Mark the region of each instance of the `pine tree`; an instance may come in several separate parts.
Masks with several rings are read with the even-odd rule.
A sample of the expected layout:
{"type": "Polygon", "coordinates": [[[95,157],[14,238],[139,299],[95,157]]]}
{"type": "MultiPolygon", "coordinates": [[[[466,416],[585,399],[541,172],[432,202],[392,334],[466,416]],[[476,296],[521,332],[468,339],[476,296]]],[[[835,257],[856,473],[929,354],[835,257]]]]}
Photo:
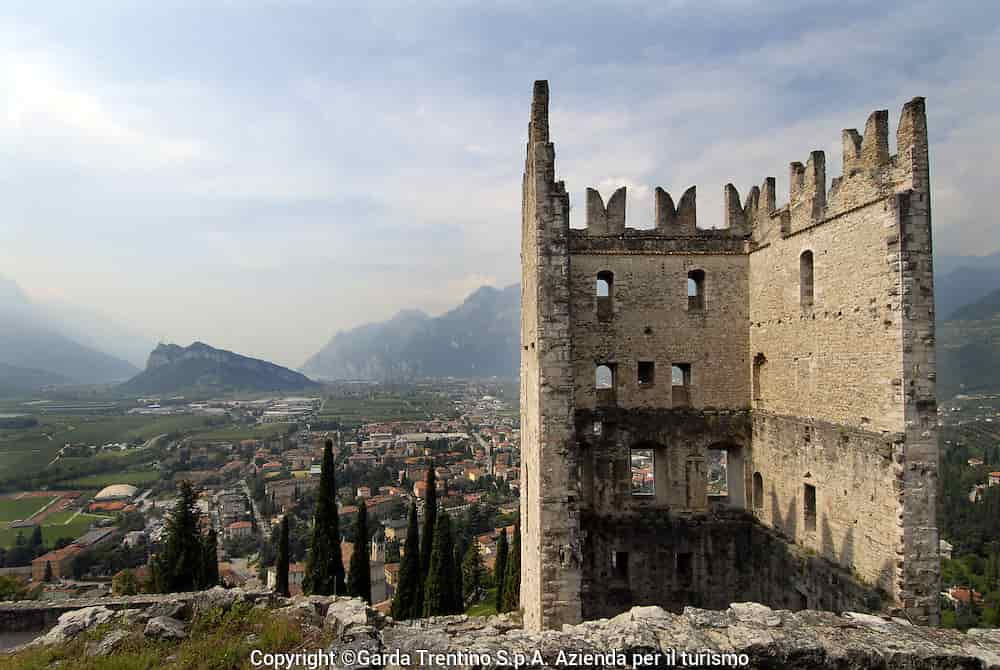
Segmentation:
{"type": "Polygon", "coordinates": [[[283,515],[280,526],[280,534],[278,554],[276,562],[276,593],[281,596],[287,597],[290,595],[289,586],[289,530],[288,517],[283,515]]]}
{"type": "Polygon", "coordinates": [[[420,566],[420,555],[419,526],[417,508],[415,503],[411,503],[407,535],[401,560],[398,585],[393,599],[391,612],[393,619],[403,620],[421,617],[423,607],[422,594],[423,590],[420,566]]]}
{"type": "Polygon", "coordinates": [[[424,617],[451,614],[454,604],[454,586],[452,582],[453,571],[451,565],[453,554],[453,547],[450,518],[444,511],[438,518],[435,528],[430,564],[430,569],[427,575],[424,590],[424,617]]]}
{"type": "Polygon", "coordinates": [[[188,480],[180,483],[180,491],[177,503],[166,525],[166,538],[159,565],[164,592],[181,592],[195,590],[202,572],[203,558],[203,549],[198,524],[198,515],[195,504],[196,500],[192,485],[188,480]]]}
{"type": "Polygon", "coordinates": [[[437,515],[436,471],[432,459],[426,477],[426,489],[424,509],[424,521],[420,554],[420,563],[422,574],[429,575],[431,555],[435,538],[437,515]]]}
{"type": "Polygon", "coordinates": [[[521,543],[520,532],[520,525],[518,520],[515,524],[514,536],[506,566],[507,573],[504,582],[504,597],[503,601],[504,611],[517,611],[520,606],[520,557],[520,547],[521,543]]]}
{"type": "Polygon", "coordinates": [[[367,519],[367,507],[363,499],[359,508],[355,530],[354,549],[350,561],[348,580],[348,595],[359,597],[371,605],[371,585],[370,550],[367,519]]]}
{"type": "Polygon", "coordinates": [[[506,529],[502,529],[496,546],[497,554],[494,569],[494,584],[496,588],[495,601],[495,606],[498,613],[503,611],[504,582],[506,577],[506,573],[508,554],[508,546],[506,529]]]}
{"type": "Polygon", "coordinates": [[[469,544],[468,549],[462,562],[463,584],[463,597],[466,602],[477,600],[480,594],[484,572],[484,567],[478,543],[474,541],[469,544]]]}
{"type": "Polygon", "coordinates": [[[201,580],[200,588],[210,588],[216,586],[219,581],[217,544],[217,535],[215,530],[211,529],[203,538],[203,553],[201,580]]]}
{"type": "Polygon", "coordinates": [[[53,578],[53,572],[52,567],[50,561],[46,561],[45,569],[43,579],[46,582],[52,582],[53,578]]]}
{"type": "Polygon", "coordinates": [[[335,466],[332,451],[332,440],[327,439],[325,444],[317,502],[312,531],[312,535],[304,578],[303,587],[307,593],[321,595],[342,595],[346,593],[345,575],[340,546],[339,517],[336,501],[336,493],[335,466]]]}

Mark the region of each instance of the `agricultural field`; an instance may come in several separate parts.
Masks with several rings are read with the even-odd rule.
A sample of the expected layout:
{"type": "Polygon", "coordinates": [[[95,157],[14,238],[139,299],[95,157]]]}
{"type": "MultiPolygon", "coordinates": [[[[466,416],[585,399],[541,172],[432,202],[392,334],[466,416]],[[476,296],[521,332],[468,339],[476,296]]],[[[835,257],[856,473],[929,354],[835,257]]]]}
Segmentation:
{"type": "MultiPolygon", "coordinates": [[[[155,416],[97,414],[93,415],[53,415],[32,413],[39,421],[39,425],[28,429],[0,429],[0,482],[37,473],[53,463],[64,444],[102,445],[113,442],[147,441],[157,436],[172,433],[184,433],[211,428],[208,417],[185,415],[163,417],[155,416]]],[[[119,470],[135,458],[134,451],[103,454],[94,458],[109,459],[108,468],[119,470]],[[109,460],[122,458],[124,462],[109,460]]],[[[95,462],[92,458],[60,459],[62,469],[72,468],[75,460],[79,466],[85,461],[95,462]]]]}
{"type": "Polygon", "coordinates": [[[392,395],[372,398],[362,397],[332,397],[327,399],[317,421],[338,421],[351,425],[372,422],[398,420],[419,420],[430,419],[437,415],[448,412],[452,407],[449,402],[441,398],[422,395],[392,395]]]}
{"type": "Polygon", "coordinates": [[[248,439],[266,439],[287,434],[292,423],[270,423],[247,426],[232,426],[219,428],[203,432],[197,432],[191,438],[198,441],[234,441],[248,439]]]}

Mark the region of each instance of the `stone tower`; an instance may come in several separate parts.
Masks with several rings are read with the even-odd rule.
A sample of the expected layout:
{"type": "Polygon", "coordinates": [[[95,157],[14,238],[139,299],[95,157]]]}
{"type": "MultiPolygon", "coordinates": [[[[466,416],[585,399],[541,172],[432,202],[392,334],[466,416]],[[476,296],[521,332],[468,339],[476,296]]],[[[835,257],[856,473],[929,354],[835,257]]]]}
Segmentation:
{"type": "Polygon", "coordinates": [[[937,623],[939,573],[935,503],[937,463],[933,296],[927,135],[923,99],[905,105],[897,131],[897,154],[889,155],[887,111],[873,112],[863,134],[844,130],[844,171],[827,186],[823,151],[790,165],[790,203],[777,206],[773,177],[741,198],[732,184],[725,187],[724,229],[698,229],[694,186],[677,201],[657,187],[653,227],[627,228],[624,187],[604,203],[598,191],[587,189],[586,229],[570,229],[567,188],[555,179],[555,151],[549,136],[547,82],[535,82],[523,185],[522,230],[521,418],[522,426],[522,600],[526,626],[535,630],[615,614],[635,604],[721,608],[741,599],[780,607],[892,611],[923,623],[937,623]]]}

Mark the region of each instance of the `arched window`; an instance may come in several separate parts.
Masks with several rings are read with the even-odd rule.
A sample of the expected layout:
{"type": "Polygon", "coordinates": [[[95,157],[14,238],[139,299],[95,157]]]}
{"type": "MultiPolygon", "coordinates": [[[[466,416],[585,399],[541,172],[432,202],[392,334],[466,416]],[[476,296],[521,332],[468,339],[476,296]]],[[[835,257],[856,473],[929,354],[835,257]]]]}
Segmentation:
{"type": "Polygon", "coordinates": [[[688,306],[688,311],[698,311],[704,309],[705,302],[704,298],[705,280],[705,272],[699,269],[688,272],[687,286],[688,306]]]}
{"type": "Polygon", "coordinates": [[[800,257],[800,305],[803,310],[808,310],[812,308],[814,299],[814,260],[812,251],[807,250],[802,253],[800,257]]]}
{"type": "Polygon", "coordinates": [[[753,483],[752,502],[754,510],[763,510],[763,500],[764,492],[762,476],[760,472],[755,472],[753,475],[753,483]]]}
{"type": "Polygon", "coordinates": [[[602,271],[597,273],[596,284],[597,316],[599,320],[609,320],[613,314],[613,303],[614,277],[612,272],[608,271],[602,271]]]}
{"type": "Polygon", "coordinates": [[[595,375],[595,387],[597,395],[597,402],[599,406],[603,406],[614,405],[616,401],[615,390],[615,366],[611,364],[601,364],[596,366],[595,375]]]}

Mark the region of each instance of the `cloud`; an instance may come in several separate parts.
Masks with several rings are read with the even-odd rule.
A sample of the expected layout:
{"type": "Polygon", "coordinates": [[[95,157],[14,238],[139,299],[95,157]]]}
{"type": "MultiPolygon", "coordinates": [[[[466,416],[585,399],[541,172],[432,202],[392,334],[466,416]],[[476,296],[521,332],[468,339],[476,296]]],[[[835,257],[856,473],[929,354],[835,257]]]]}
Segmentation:
{"type": "Polygon", "coordinates": [[[57,294],[169,339],[196,339],[296,366],[337,331],[414,306],[438,314],[483,283],[503,286],[518,279],[521,181],[532,79],[549,77],[558,175],[570,190],[572,226],[583,226],[583,189],[596,186],[606,200],[617,186],[627,185],[629,226],[652,226],[654,186],[663,186],[676,198],[697,184],[701,227],[722,226],[722,186],[733,181],[742,195],[766,176],[777,176],[779,199],[786,196],[788,163],[824,148],[830,177],[839,173],[841,128],[862,125],[871,109],[888,108],[894,123],[903,102],[918,94],[928,97],[937,249],[950,254],[991,252],[1000,248],[993,226],[994,154],[1000,152],[1000,94],[992,67],[1000,58],[1000,10],[970,2],[955,3],[944,13],[936,3],[851,2],[773,3],[561,3],[542,7],[522,1],[488,8],[471,2],[433,9],[399,4],[369,7],[344,21],[343,10],[320,3],[213,3],[193,14],[155,5],[138,12],[122,7],[30,7],[0,25],[0,194],[0,267],[34,293],[57,294]]]}

